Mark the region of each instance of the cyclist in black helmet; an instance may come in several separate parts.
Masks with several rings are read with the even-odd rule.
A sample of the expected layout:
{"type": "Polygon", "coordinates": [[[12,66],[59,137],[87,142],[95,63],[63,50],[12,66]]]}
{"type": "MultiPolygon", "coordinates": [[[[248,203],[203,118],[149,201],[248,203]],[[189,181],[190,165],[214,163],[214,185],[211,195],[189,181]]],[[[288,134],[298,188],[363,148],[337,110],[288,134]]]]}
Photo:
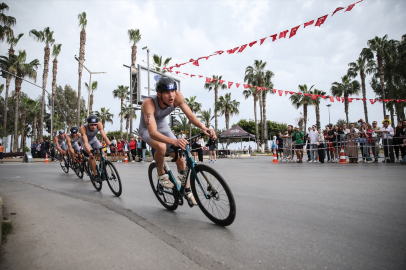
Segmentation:
{"type": "MultiPolygon", "coordinates": [[[[181,109],[192,124],[198,128],[202,129],[205,134],[215,139],[216,137],[214,130],[210,129],[210,134],[207,133],[207,129],[192,112],[186,103],[182,94],[177,89],[176,81],[169,77],[160,77],[156,84],[156,89],[157,95],[152,95],[145,99],[141,108],[141,117],[139,129],[139,133],[143,140],[156,150],[154,157],[157,164],[160,183],[166,188],[170,189],[174,187],[173,183],[169,181],[169,177],[164,170],[164,159],[165,153],[171,151],[170,146],[173,145],[184,149],[188,143],[184,138],[177,139],[164,118],[168,115],[177,107],[181,109]]],[[[185,170],[185,160],[180,158],[176,162],[177,168],[179,173],[177,181],[181,184],[180,180],[184,176],[180,173],[185,170]]],[[[197,204],[191,192],[188,179],[185,190],[193,204],[197,204]]]]}
{"type": "Polygon", "coordinates": [[[76,152],[77,154],[80,150],[78,143],[78,141],[81,137],[81,134],[77,132],[79,131],[77,127],[73,127],[70,129],[71,133],[66,136],[66,144],[67,144],[69,149],[69,153],[72,158],[76,156],[75,153],[76,152]]]}
{"type": "Polygon", "coordinates": [[[89,157],[89,162],[92,169],[94,173],[96,182],[101,180],[96,170],[96,163],[93,155],[91,152],[92,148],[98,148],[102,147],[102,146],[96,136],[100,130],[100,134],[108,146],[111,144],[103,128],[102,124],[98,119],[96,115],[90,114],[87,119],[87,123],[83,124],[80,129],[82,146],[85,150],[89,157]]]}

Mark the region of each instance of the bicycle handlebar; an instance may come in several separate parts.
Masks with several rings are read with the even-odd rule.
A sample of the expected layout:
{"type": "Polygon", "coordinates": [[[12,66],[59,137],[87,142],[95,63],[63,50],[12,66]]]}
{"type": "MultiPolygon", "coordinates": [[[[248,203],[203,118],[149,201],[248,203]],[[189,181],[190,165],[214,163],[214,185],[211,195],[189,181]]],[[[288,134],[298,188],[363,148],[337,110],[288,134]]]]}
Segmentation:
{"type": "MultiPolygon", "coordinates": [[[[175,156],[171,161],[172,162],[176,162],[179,156],[179,155],[182,156],[184,151],[183,149],[179,147],[175,147],[173,144],[170,148],[174,150],[175,156]],[[180,150],[180,154],[179,153],[180,150]]],[[[198,137],[202,136],[202,137],[206,135],[207,134],[201,133],[200,134],[193,136],[185,140],[187,140],[190,144],[190,141],[198,137]]],[[[210,132],[208,129],[207,132],[208,133],[210,134],[210,132]]]]}

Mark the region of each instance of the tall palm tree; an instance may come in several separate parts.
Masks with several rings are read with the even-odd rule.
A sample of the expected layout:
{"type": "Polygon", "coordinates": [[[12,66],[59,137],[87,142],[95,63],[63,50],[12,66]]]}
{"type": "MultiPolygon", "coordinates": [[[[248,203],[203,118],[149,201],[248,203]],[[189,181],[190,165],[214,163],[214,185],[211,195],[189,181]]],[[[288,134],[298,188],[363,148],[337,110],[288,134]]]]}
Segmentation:
{"type": "Polygon", "coordinates": [[[20,78],[28,78],[32,79],[36,82],[37,74],[37,70],[40,64],[38,59],[35,59],[28,63],[26,63],[26,51],[19,51],[19,54],[15,56],[15,61],[11,69],[15,71],[15,72],[18,77],[15,78],[15,105],[14,128],[14,139],[15,137],[13,149],[14,148],[13,152],[17,152],[18,142],[18,132],[17,128],[18,124],[18,114],[19,94],[23,80],[20,78]]]}
{"type": "MultiPolygon", "coordinates": [[[[38,100],[33,100],[28,109],[29,109],[29,113],[32,114],[33,118],[32,135],[34,141],[37,141],[37,132],[36,134],[37,128],[37,124],[38,116],[40,115],[41,111],[41,102],[38,100]]],[[[55,124],[55,119],[54,122],[55,124]]]]}
{"type": "Polygon", "coordinates": [[[5,38],[9,38],[13,36],[14,35],[13,31],[11,27],[15,25],[16,24],[16,20],[14,17],[5,15],[5,11],[6,13],[9,9],[8,5],[4,3],[0,3],[0,41],[4,41],[5,38]]]}
{"type": "Polygon", "coordinates": [[[341,82],[333,82],[332,84],[331,91],[332,95],[345,98],[344,103],[346,117],[347,125],[349,125],[348,112],[349,103],[348,98],[349,97],[353,95],[358,95],[361,88],[360,83],[356,80],[351,80],[350,76],[346,75],[345,74],[342,78],[341,76],[341,82]]]}
{"type": "Polygon", "coordinates": [[[16,37],[14,35],[8,38],[7,39],[7,43],[10,45],[9,52],[10,55],[14,55],[14,46],[16,46],[21,38],[21,37],[25,34],[21,33],[16,37]]]}
{"type": "Polygon", "coordinates": [[[51,54],[50,49],[50,45],[52,45],[55,41],[53,38],[53,33],[55,33],[48,28],[50,27],[46,27],[43,31],[40,31],[33,29],[29,32],[29,35],[35,39],[33,40],[39,41],[37,42],[45,43],[44,52],[44,67],[43,76],[42,89],[43,87],[42,100],[41,116],[40,125],[40,132],[39,136],[41,140],[43,136],[44,111],[45,109],[45,91],[47,83],[48,71],[50,55],[51,54]]]}
{"type": "MultiPolygon", "coordinates": [[[[264,83],[265,72],[266,74],[265,68],[267,63],[262,61],[263,60],[254,60],[254,65],[252,66],[248,66],[245,71],[244,82],[260,87],[264,87],[263,83],[264,83]]],[[[265,134],[264,136],[265,129],[265,125],[263,120],[264,116],[263,107],[263,94],[262,94],[260,95],[259,96],[260,112],[261,124],[261,143],[264,143],[265,134]]]]}
{"type": "Polygon", "coordinates": [[[257,149],[259,152],[259,137],[257,121],[257,107],[258,95],[257,88],[255,87],[249,87],[245,90],[243,90],[243,94],[245,99],[247,99],[252,96],[254,101],[254,112],[255,130],[256,142],[258,147],[257,149]]]}
{"type": "MultiPolygon", "coordinates": [[[[196,96],[192,96],[189,98],[185,98],[186,102],[186,103],[194,114],[195,114],[201,110],[202,104],[197,102],[196,100],[196,96]]],[[[192,136],[192,132],[191,130],[192,126],[189,119],[189,135],[192,136]]]]}
{"type": "Polygon", "coordinates": [[[140,31],[139,29],[129,29],[128,32],[129,39],[132,44],[131,50],[132,48],[131,57],[131,66],[134,67],[135,67],[136,58],[137,48],[136,44],[141,40],[141,36],[140,31]]]}
{"type": "Polygon", "coordinates": [[[90,96],[89,109],[89,114],[92,114],[92,110],[94,94],[93,95],[94,91],[96,91],[98,86],[98,82],[97,81],[93,81],[91,87],[89,87],[89,86],[85,81],[85,86],[88,92],[90,92],[90,96]]]}
{"type": "Polygon", "coordinates": [[[53,46],[52,55],[54,58],[53,63],[52,76],[53,74],[52,86],[52,90],[51,109],[51,117],[52,121],[51,126],[51,137],[52,137],[54,133],[53,134],[54,125],[53,121],[54,117],[54,109],[55,111],[54,105],[56,89],[57,85],[56,83],[57,69],[57,65],[58,63],[57,58],[61,51],[61,48],[62,44],[54,44],[53,46]]]}
{"type": "Polygon", "coordinates": [[[101,121],[103,125],[103,128],[105,128],[105,124],[106,122],[111,123],[113,123],[113,120],[114,114],[112,114],[108,111],[111,109],[105,109],[107,108],[103,107],[100,109],[100,113],[99,111],[95,111],[94,114],[98,117],[99,121],[101,121]]]}
{"type": "MultiPolygon", "coordinates": [[[[12,75],[7,73],[6,82],[5,102],[4,106],[3,115],[3,137],[7,137],[7,117],[8,103],[9,89],[11,81],[13,77],[12,75]]],[[[8,55],[10,56],[0,56],[0,64],[4,69],[13,74],[15,74],[15,70],[12,67],[14,63],[16,60],[16,56],[11,54],[8,55]]]]}
{"type": "MultiPolygon", "coordinates": [[[[218,91],[219,89],[223,90],[228,88],[227,87],[226,84],[222,83],[220,83],[220,81],[222,78],[222,76],[219,76],[213,75],[211,81],[204,84],[204,88],[208,90],[209,91],[214,90],[215,96],[215,100],[214,105],[218,100],[218,91]]],[[[215,131],[217,134],[218,127],[218,123],[217,112],[216,108],[214,108],[215,120],[215,131]]]]}
{"type": "Polygon", "coordinates": [[[81,28],[80,37],[79,61],[78,73],[79,77],[78,82],[78,89],[77,120],[77,125],[79,128],[80,124],[80,115],[81,91],[81,80],[82,76],[83,64],[85,60],[85,51],[86,35],[86,31],[87,21],[86,14],[87,13],[83,12],[79,14],[78,13],[79,27],[81,28]]]}
{"type": "Polygon", "coordinates": [[[313,99],[312,104],[310,104],[315,106],[316,119],[316,123],[317,129],[320,129],[321,125],[320,124],[320,96],[325,96],[326,94],[327,93],[321,90],[315,89],[314,90],[313,92],[312,90],[312,94],[316,95],[315,99],[313,99]]]}
{"type": "Polygon", "coordinates": [[[185,131],[189,129],[189,125],[188,118],[185,116],[183,116],[179,115],[180,121],[176,121],[174,124],[174,126],[178,127],[180,130],[184,130],[185,131]]]}
{"type": "Polygon", "coordinates": [[[293,95],[292,94],[290,98],[292,105],[294,105],[298,110],[302,105],[303,107],[304,127],[304,133],[306,133],[307,129],[307,117],[308,111],[307,113],[308,105],[313,105],[313,101],[310,95],[312,93],[311,90],[314,86],[314,85],[310,87],[310,89],[309,90],[306,84],[303,85],[299,85],[298,87],[300,91],[299,93],[293,95]]]}
{"type": "Polygon", "coordinates": [[[157,54],[154,54],[153,57],[154,62],[157,67],[156,66],[155,70],[162,73],[166,73],[166,70],[164,69],[163,68],[167,66],[171,60],[173,58],[171,57],[166,58],[164,62],[162,62],[162,56],[158,56],[157,54]]]}
{"type": "Polygon", "coordinates": [[[203,110],[199,113],[202,115],[197,116],[205,125],[205,127],[209,129],[211,125],[213,127],[211,123],[212,121],[215,117],[214,114],[212,117],[211,112],[211,108],[210,108],[206,111],[207,110],[203,110]]]}
{"type": "MultiPolygon", "coordinates": [[[[120,108],[123,108],[124,104],[124,99],[129,99],[130,90],[129,92],[128,88],[129,90],[129,86],[119,85],[117,89],[113,90],[113,97],[115,98],[119,98],[121,102],[121,104],[120,108]]],[[[121,118],[120,119],[120,139],[123,135],[123,117],[124,115],[120,113],[121,118]]]]}
{"type": "Polygon", "coordinates": [[[374,55],[369,54],[367,49],[363,49],[358,59],[354,62],[349,63],[349,67],[348,73],[351,78],[355,78],[359,74],[361,81],[361,82],[363,101],[365,120],[368,124],[368,114],[366,97],[366,93],[365,80],[366,74],[370,74],[374,72],[375,72],[375,62],[371,59],[374,55]]]}
{"type": "MultiPolygon", "coordinates": [[[[132,106],[133,105],[129,104],[121,107],[121,111],[119,115],[124,117],[124,118],[126,121],[126,131],[127,135],[126,136],[126,140],[128,140],[130,123],[131,117],[132,106]]],[[[135,120],[137,119],[137,115],[135,114],[133,114],[133,120],[135,120]]]]}
{"type": "MultiPolygon", "coordinates": [[[[230,116],[236,115],[240,114],[238,109],[240,104],[241,103],[235,100],[231,100],[231,93],[227,93],[223,96],[225,97],[221,96],[220,95],[219,100],[215,105],[216,109],[220,112],[220,115],[224,115],[225,116],[226,126],[227,131],[229,128],[229,124],[230,116]]],[[[229,139],[227,139],[227,146],[229,146],[229,139]]]]}
{"type": "Polygon", "coordinates": [[[266,151],[268,147],[267,141],[268,139],[268,133],[266,113],[266,98],[268,93],[273,94],[275,93],[272,90],[274,86],[272,79],[274,77],[274,73],[272,71],[268,70],[265,73],[263,85],[263,87],[265,87],[268,89],[262,90],[263,96],[263,120],[265,124],[264,125],[264,140],[266,151]]]}
{"type": "Polygon", "coordinates": [[[25,134],[26,123],[27,113],[27,109],[31,106],[34,101],[31,99],[27,97],[25,97],[21,99],[20,105],[22,110],[21,123],[21,142],[22,149],[24,144],[23,143],[25,140],[26,132],[25,134]]]}

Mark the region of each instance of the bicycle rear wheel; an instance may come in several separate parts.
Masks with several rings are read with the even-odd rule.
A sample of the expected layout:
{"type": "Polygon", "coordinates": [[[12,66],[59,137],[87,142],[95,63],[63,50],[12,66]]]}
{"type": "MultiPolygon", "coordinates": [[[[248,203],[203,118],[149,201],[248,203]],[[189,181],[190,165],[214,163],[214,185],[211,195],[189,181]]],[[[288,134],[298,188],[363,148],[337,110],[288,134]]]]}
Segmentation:
{"type": "Polygon", "coordinates": [[[203,164],[199,164],[194,167],[195,170],[200,183],[209,198],[206,198],[194,174],[191,172],[190,183],[193,194],[199,207],[208,218],[215,223],[222,226],[227,226],[232,224],[236,215],[236,207],[233,195],[226,182],[219,173],[209,166],[203,164]]]}
{"type": "Polygon", "coordinates": [[[95,181],[94,178],[94,174],[92,169],[91,168],[90,164],[88,160],[86,160],[85,163],[85,165],[87,168],[91,182],[94,187],[97,191],[100,191],[102,188],[102,182],[95,181]]]}
{"type": "Polygon", "coordinates": [[[75,158],[72,164],[72,168],[76,174],[80,179],[83,179],[83,171],[81,167],[81,165],[75,158]]]}
{"type": "Polygon", "coordinates": [[[122,192],[122,186],[120,177],[117,170],[113,164],[110,161],[106,160],[105,162],[106,168],[105,166],[105,171],[104,175],[111,190],[116,197],[120,196],[122,192]]]}
{"type": "Polygon", "coordinates": [[[173,211],[177,209],[178,207],[179,200],[176,195],[167,193],[168,192],[173,192],[173,190],[167,189],[162,186],[159,182],[158,177],[158,172],[156,163],[151,163],[148,170],[148,174],[150,183],[153,191],[158,200],[163,206],[169,210],[173,211]]]}
{"type": "Polygon", "coordinates": [[[67,157],[64,156],[61,161],[60,164],[61,167],[64,172],[67,173],[69,172],[69,166],[67,162],[67,157]]]}

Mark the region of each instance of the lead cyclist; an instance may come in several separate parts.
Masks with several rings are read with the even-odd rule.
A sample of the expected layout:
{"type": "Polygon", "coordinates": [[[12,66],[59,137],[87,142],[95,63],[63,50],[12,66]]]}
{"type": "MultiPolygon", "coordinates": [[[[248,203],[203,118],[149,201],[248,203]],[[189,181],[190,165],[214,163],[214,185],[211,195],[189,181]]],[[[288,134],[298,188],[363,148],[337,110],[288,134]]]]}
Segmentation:
{"type": "MultiPolygon", "coordinates": [[[[139,128],[139,133],[143,140],[156,150],[154,157],[157,164],[159,182],[164,188],[171,189],[175,186],[170,180],[164,169],[164,158],[166,152],[171,152],[170,145],[184,149],[189,142],[183,138],[177,139],[166,121],[165,117],[169,115],[178,106],[194,126],[203,130],[204,134],[216,140],[215,130],[211,129],[209,134],[206,128],[193,113],[187,105],[183,96],[177,89],[177,84],[171,77],[160,77],[156,84],[156,89],[157,95],[152,95],[146,98],[143,103],[141,109],[141,118],[139,128]]],[[[183,156],[176,161],[178,172],[177,182],[181,185],[181,180],[186,166],[183,156]]],[[[185,187],[185,191],[190,201],[195,205],[197,204],[195,199],[190,189],[190,184],[188,179],[185,187]]]]}

